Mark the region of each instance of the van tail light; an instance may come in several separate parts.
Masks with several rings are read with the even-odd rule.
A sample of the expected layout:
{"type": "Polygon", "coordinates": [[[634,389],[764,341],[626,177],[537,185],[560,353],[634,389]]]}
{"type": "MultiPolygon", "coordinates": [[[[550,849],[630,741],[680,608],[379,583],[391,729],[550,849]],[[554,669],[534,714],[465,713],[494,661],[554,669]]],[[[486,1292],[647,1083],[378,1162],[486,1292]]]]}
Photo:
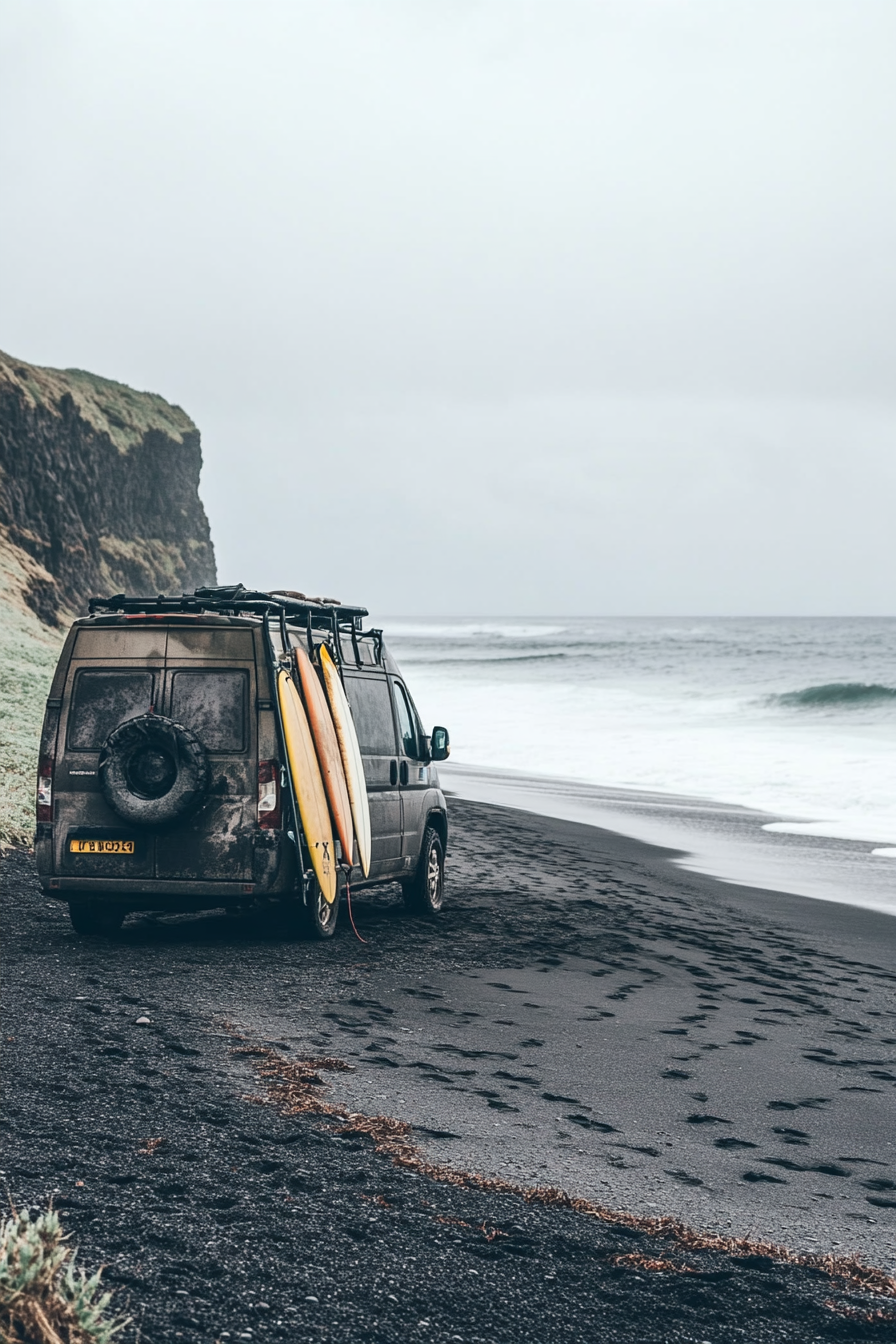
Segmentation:
{"type": "Polygon", "coordinates": [[[53,822],[53,789],[54,757],[42,755],[39,760],[36,805],[36,818],[38,822],[53,822]]]}
{"type": "Polygon", "coordinates": [[[258,772],[258,825],[265,829],[279,829],[281,824],[280,767],[276,760],[259,761],[258,772]]]}

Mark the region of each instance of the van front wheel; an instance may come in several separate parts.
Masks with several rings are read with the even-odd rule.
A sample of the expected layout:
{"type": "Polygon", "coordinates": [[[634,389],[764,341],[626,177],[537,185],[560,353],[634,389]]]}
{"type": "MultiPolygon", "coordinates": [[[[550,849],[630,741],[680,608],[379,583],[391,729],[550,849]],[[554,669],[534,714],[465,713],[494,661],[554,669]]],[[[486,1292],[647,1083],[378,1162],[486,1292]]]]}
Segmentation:
{"type": "Polygon", "coordinates": [[[404,900],[409,909],[415,913],[429,917],[436,915],[442,908],[444,897],[444,850],[441,838],[434,826],[426,826],[415,876],[403,885],[404,900]]]}
{"type": "Polygon", "coordinates": [[[95,905],[89,902],[78,902],[74,901],[69,903],[69,912],[71,924],[77,933],[83,935],[110,935],[121,929],[126,913],[118,909],[95,905]]]}

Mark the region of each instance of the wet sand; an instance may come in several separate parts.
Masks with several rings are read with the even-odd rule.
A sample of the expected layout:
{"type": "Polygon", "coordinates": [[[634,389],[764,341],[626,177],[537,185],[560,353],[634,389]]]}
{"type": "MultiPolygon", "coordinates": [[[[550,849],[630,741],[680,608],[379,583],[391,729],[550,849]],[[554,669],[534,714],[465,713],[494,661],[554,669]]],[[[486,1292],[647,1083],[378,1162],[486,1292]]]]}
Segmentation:
{"type": "Polygon", "coordinates": [[[891,850],[876,841],[849,839],[824,833],[826,824],[790,814],[763,812],[743,805],[703,798],[596,785],[581,781],[472,766],[450,761],[440,767],[443,786],[459,798],[583,823],[679,852],[675,862],[684,868],[739,885],[856,906],[896,917],[896,867],[891,850]]]}
{"type": "MultiPolygon", "coordinates": [[[[413,1122],[432,1157],[519,1180],[544,1182],[642,1214],[668,1213],[712,1231],[773,1239],[800,1250],[855,1251],[889,1266],[896,1255],[896,919],[860,909],[720,883],[672,865],[668,852],[588,826],[453,800],[452,816],[465,841],[451,868],[450,922],[463,925],[454,968],[416,966],[414,973],[378,971],[328,1001],[307,1000],[308,1026],[302,1031],[294,1002],[283,1012],[244,1010],[254,1030],[286,1037],[296,1046],[341,1055],[356,1067],[334,1084],[339,1097],[358,1109],[393,1112],[413,1122]]],[[[359,928],[374,915],[358,902],[359,928]]]]}

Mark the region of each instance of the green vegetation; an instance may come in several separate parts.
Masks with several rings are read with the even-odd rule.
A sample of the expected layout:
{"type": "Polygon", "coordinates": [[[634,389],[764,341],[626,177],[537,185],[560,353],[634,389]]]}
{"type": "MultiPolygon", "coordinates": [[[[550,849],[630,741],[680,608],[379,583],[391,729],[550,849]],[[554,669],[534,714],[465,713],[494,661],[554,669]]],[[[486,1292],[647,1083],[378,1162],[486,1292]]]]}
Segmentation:
{"type": "Polygon", "coordinates": [[[0,379],[14,385],[33,405],[42,406],[58,417],[60,399],[68,393],[83,418],[100,432],[107,434],[122,454],[142,441],[147,430],[160,430],[174,440],[182,442],[185,434],[196,429],[194,423],[181,408],[170,404],[157,394],[136,391],[126,385],[77,369],[59,370],[30,365],[0,352],[0,379]]]}
{"type": "Polygon", "coordinates": [[[30,846],[34,830],[34,796],[40,733],[46,698],[64,636],[61,631],[49,630],[22,603],[17,592],[23,577],[12,548],[0,547],[0,849],[11,845],[30,846]]]}
{"type": "Polygon", "coordinates": [[[123,572],[131,576],[131,590],[154,593],[179,591],[185,556],[201,548],[202,543],[188,540],[175,543],[149,538],[132,538],[126,539],[105,533],[99,537],[104,582],[100,584],[100,589],[111,594],[122,589],[121,577],[123,572]]]}
{"type": "Polygon", "coordinates": [[[65,1242],[58,1215],[51,1209],[32,1220],[28,1212],[16,1213],[0,1225],[0,1341],[4,1344],[109,1344],[113,1337],[127,1322],[124,1318],[112,1319],[107,1316],[111,1295],[100,1291],[100,1271],[90,1277],[75,1268],[75,1255],[65,1242]]]}

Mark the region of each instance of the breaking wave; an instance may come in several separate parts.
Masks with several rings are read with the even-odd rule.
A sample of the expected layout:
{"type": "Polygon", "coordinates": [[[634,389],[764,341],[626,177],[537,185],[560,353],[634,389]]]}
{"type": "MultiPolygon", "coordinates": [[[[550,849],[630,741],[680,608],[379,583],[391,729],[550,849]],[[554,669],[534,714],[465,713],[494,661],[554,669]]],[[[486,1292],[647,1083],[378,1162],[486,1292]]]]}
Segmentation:
{"type": "Polygon", "coordinates": [[[493,655],[460,657],[449,655],[442,655],[438,653],[417,655],[410,653],[401,655],[401,665],[416,665],[439,666],[458,665],[467,667],[503,664],[530,663],[574,658],[578,655],[567,650],[555,650],[537,653],[501,653],[497,652],[493,655]]]}
{"type": "Polygon", "coordinates": [[[779,694],[770,698],[773,703],[792,708],[857,707],[896,703],[896,688],[876,683],[851,683],[830,683],[806,687],[801,690],[779,694]]]}

